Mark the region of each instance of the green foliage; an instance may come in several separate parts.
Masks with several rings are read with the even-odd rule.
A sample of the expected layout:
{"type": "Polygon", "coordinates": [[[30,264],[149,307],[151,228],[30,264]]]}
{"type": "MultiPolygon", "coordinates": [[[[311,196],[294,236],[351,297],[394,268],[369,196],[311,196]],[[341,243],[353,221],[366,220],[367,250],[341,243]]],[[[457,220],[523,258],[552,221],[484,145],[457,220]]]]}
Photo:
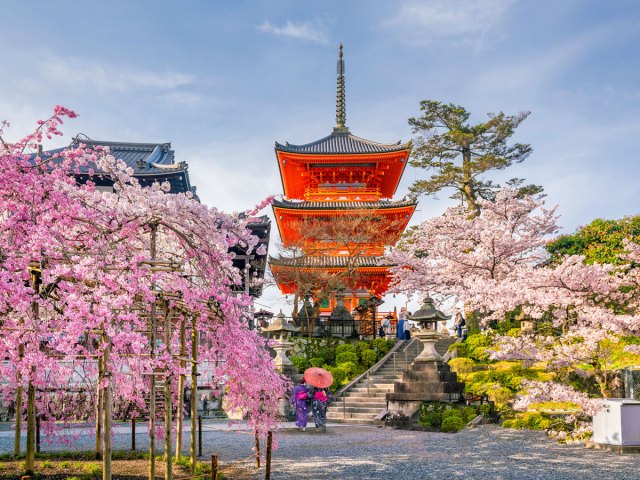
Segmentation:
{"type": "Polygon", "coordinates": [[[101,465],[92,463],[84,465],[84,470],[90,475],[94,477],[101,477],[102,475],[102,469],[101,465]]]}
{"type": "Polygon", "coordinates": [[[365,350],[361,352],[361,362],[364,367],[368,369],[376,363],[376,352],[372,350],[368,349],[370,350],[365,350]]]}
{"type": "Polygon", "coordinates": [[[465,421],[459,416],[451,416],[445,417],[443,416],[441,427],[442,432],[457,432],[463,429],[466,425],[465,421]]]}
{"type": "MultiPolygon", "coordinates": [[[[411,161],[412,166],[426,169],[431,177],[414,182],[409,190],[416,196],[422,194],[434,194],[445,188],[453,188],[455,192],[453,198],[464,199],[464,203],[473,209],[479,197],[490,198],[497,185],[489,181],[482,180],[485,172],[492,170],[501,170],[526,158],[532,150],[530,145],[517,143],[510,145],[506,144],[521,122],[528,116],[528,112],[523,112],[513,116],[508,116],[501,112],[497,114],[490,114],[488,120],[475,124],[469,123],[470,113],[462,106],[430,100],[425,100],[420,103],[420,117],[408,119],[412,130],[417,135],[411,161]]],[[[542,188],[534,186],[527,186],[528,191],[539,192],[542,188]]]]}
{"type": "Polygon", "coordinates": [[[376,338],[371,342],[372,348],[378,348],[379,358],[381,358],[389,352],[395,343],[395,341],[390,339],[376,338]]]}
{"type": "Polygon", "coordinates": [[[479,413],[477,408],[473,406],[470,405],[465,407],[462,410],[462,417],[465,421],[467,423],[474,419],[479,413]]]}
{"type": "Polygon", "coordinates": [[[347,376],[347,377],[351,377],[356,373],[357,369],[356,363],[348,361],[347,362],[339,363],[338,368],[344,371],[347,376]]]}
{"type": "Polygon", "coordinates": [[[67,469],[71,467],[71,462],[67,461],[64,461],[60,463],[60,467],[64,469],[67,469]]]}
{"type": "Polygon", "coordinates": [[[41,462],[40,467],[42,469],[50,469],[54,467],[53,463],[51,461],[47,460],[43,461],[45,462],[41,462]]]}
{"type": "Polygon", "coordinates": [[[340,387],[347,383],[348,374],[347,374],[346,370],[340,367],[328,367],[327,369],[332,375],[334,379],[334,383],[332,386],[332,390],[335,391],[340,387]]]}
{"type": "Polygon", "coordinates": [[[309,361],[305,358],[301,356],[293,356],[289,358],[291,361],[297,369],[299,373],[300,373],[304,372],[308,367],[309,369],[309,361]]]}
{"type": "Polygon", "coordinates": [[[489,417],[491,414],[492,408],[490,404],[488,403],[484,403],[478,406],[478,413],[482,414],[485,418],[489,417]]]}
{"type": "Polygon", "coordinates": [[[357,352],[356,348],[353,344],[349,343],[345,343],[340,345],[335,348],[336,356],[342,353],[346,353],[347,352],[357,354],[357,352]]]}
{"type": "Polygon", "coordinates": [[[524,412],[526,413],[518,414],[514,419],[506,420],[501,424],[505,428],[538,430],[548,430],[553,425],[558,424],[558,423],[545,414],[534,412],[524,412]]]}
{"type": "Polygon", "coordinates": [[[370,343],[367,341],[362,341],[355,344],[356,352],[357,353],[359,358],[362,358],[362,353],[366,351],[370,351],[370,343]]]}
{"type": "Polygon", "coordinates": [[[445,410],[442,414],[442,417],[443,421],[448,418],[453,417],[463,418],[463,414],[461,410],[457,408],[451,408],[453,409],[449,409],[445,410]]]}
{"type": "Polygon", "coordinates": [[[336,356],[336,365],[340,365],[347,362],[351,362],[355,364],[359,363],[358,362],[358,356],[356,352],[345,351],[345,352],[338,353],[336,356]]]}
{"type": "Polygon", "coordinates": [[[489,359],[489,354],[485,351],[491,344],[491,340],[489,336],[478,333],[469,336],[465,342],[452,344],[449,348],[450,350],[455,351],[458,357],[470,358],[477,361],[485,361],[489,359]]]}
{"type": "Polygon", "coordinates": [[[624,252],[623,240],[627,239],[636,243],[640,242],[640,215],[616,220],[610,220],[598,219],[579,229],[575,234],[562,236],[545,247],[551,255],[553,261],[558,261],[563,255],[584,255],[586,263],[604,263],[617,265],[622,263],[621,256],[624,252]]]}
{"type": "Polygon", "coordinates": [[[448,363],[452,370],[459,374],[469,373],[473,371],[475,365],[474,361],[468,358],[462,357],[451,359],[448,363]]]}
{"type": "Polygon", "coordinates": [[[442,422],[442,413],[437,411],[421,411],[419,415],[418,423],[424,427],[428,427],[439,428],[442,422]]]}
{"type": "Polygon", "coordinates": [[[326,362],[324,358],[320,357],[314,357],[309,360],[309,364],[313,367],[322,367],[326,362]]]}

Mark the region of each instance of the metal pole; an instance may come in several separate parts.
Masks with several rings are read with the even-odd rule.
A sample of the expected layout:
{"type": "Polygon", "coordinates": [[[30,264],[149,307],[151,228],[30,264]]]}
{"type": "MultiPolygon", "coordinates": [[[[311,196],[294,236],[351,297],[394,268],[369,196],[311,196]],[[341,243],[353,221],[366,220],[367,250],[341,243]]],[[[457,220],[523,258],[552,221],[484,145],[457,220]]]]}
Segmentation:
{"type": "Polygon", "coordinates": [[[192,362],[191,373],[191,402],[190,421],[191,425],[190,438],[190,459],[191,473],[195,473],[196,461],[196,427],[197,405],[197,360],[198,348],[197,319],[195,315],[192,318],[191,347],[191,358],[192,362]]]}
{"type": "Polygon", "coordinates": [[[343,418],[346,419],[346,399],[344,395],[343,395],[342,399],[343,407],[343,418]]]}
{"type": "Polygon", "coordinates": [[[397,352],[394,352],[393,355],[393,362],[394,374],[397,371],[396,366],[396,358],[397,352]]]}
{"type": "Polygon", "coordinates": [[[369,392],[370,386],[370,372],[368,369],[367,374],[367,393],[369,396],[370,390],[369,392]]]}
{"type": "Polygon", "coordinates": [[[267,441],[266,464],[265,476],[265,480],[270,480],[271,467],[271,463],[272,441],[272,432],[270,431],[268,432],[267,441]]]}

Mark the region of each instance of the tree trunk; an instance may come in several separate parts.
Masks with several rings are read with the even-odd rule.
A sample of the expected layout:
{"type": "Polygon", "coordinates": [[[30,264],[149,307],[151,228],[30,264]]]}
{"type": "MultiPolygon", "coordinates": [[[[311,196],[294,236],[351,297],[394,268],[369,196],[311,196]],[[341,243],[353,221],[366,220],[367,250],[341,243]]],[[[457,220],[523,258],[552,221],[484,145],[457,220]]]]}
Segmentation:
{"type": "Polygon", "coordinates": [[[471,218],[476,217],[479,213],[479,207],[477,200],[475,189],[473,187],[473,180],[471,164],[471,152],[469,147],[463,147],[463,156],[462,161],[463,165],[463,194],[464,198],[467,202],[467,208],[471,218]]]}
{"type": "MultiPolygon", "coordinates": [[[[180,372],[178,384],[178,395],[177,418],[176,450],[176,454],[175,456],[177,462],[182,454],[182,443],[184,416],[184,391],[185,375],[180,372]]],[[[181,371],[185,368],[186,364],[184,360],[181,360],[186,356],[185,339],[185,318],[183,317],[181,321],[180,334],[180,363],[181,371]]]]}
{"type": "MultiPolygon", "coordinates": [[[[154,298],[151,306],[150,317],[150,356],[152,367],[150,379],[150,392],[149,415],[149,480],[155,480],[155,419],[156,421],[155,396],[156,392],[155,385],[155,353],[156,331],[156,299],[154,298]]],[[[151,227],[150,254],[152,261],[156,259],[156,249],[157,225],[153,224],[151,227]]],[[[153,292],[156,286],[153,280],[151,287],[153,292]]]]}

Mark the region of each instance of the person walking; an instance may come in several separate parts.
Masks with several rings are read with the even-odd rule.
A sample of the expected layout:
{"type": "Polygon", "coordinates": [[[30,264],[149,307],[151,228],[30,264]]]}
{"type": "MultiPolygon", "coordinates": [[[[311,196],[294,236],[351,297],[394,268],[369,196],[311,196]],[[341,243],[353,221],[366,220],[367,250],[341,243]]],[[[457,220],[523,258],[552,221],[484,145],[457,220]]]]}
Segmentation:
{"type": "MultiPolygon", "coordinates": [[[[411,324],[409,320],[408,319],[404,322],[403,326],[404,330],[404,339],[406,340],[410,340],[411,338],[411,324]]],[[[407,313],[407,319],[410,314],[411,313],[407,313]]]]}
{"type": "Polygon", "coordinates": [[[328,389],[312,387],[310,390],[311,403],[315,426],[318,429],[322,429],[322,431],[326,431],[326,411],[329,400],[328,389]]]}
{"type": "Polygon", "coordinates": [[[304,376],[300,381],[300,382],[293,390],[291,397],[291,405],[295,408],[296,416],[296,425],[299,430],[306,430],[309,409],[310,393],[308,386],[306,384],[304,376]]]}
{"type": "Polygon", "coordinates": [[[456,331],[457,337],[460,338],[462,337],[462,329],[465,325],[466,327],[466,322],[461,312],[459,311],[458,311],[455,316],[454,327],[456,331]]]}
{"type": "Polygon", "coordinates": [[[407,317],[407,312],[406,307],[402,307],[400,311],[398,316],[398,320],[396,330],[396,335],[397,339],[402,340],[406,339],[405,338],[404,327],[407,317]]]}

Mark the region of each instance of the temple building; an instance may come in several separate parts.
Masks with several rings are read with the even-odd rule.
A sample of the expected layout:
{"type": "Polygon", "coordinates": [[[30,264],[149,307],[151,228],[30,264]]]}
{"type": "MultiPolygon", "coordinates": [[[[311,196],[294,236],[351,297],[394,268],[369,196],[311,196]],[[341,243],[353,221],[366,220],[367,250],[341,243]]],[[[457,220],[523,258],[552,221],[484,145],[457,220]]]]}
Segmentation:
{"type": "MultiPolygon", "coordinates": [[[[187,162],[176,162],[175,152],[171,147],[171,143],[137,143],[94,140],[83,134],[78,134],[67,148],[76,146],[81,143],[89,147],[108,146],[111,154],[117,159],[124,161],[127,166],[133,169],[133,175],[144,188],[156,182],[160,183],[167,182],[170,186],[170,193],[180,193],[191,192],[197,200],[196,187],[191,184],[187,162]]],[[[235,287],[239,291],[245,291],[258,298],[262,293],[262,282],[249,282],[253,278],[264,279],[267,256],[257,254],[256,249],[262,244],[269,246],[271,222],[267,216],[263,216],[248,225],[253,234],[259,238],[259,244],[251,252],[247,252],[238,245],[229,249],[236,255],[232,264],[241,271],[243,278],[242,284],[235,287]]],[[[113,179],[99,170],[95,164],[88,164],[80,167],[75,176],[78,183],[83,184],[91,180],[99,191],[113,192],[113,179]]],[[[53,155],[65,149],[61,148],[44,152],[43,156],[53,155]]]]}
{"type": "MultiPolygon", "coordinates": [[[[416,207],[416,202],[409,200],[392,201],[412,149],[411,142],[386,144],[372,141],[353,135],[346,124],[345,84],[343,53],[341,44],[337,69],[336,125],[328,136],[306,144],[275,143],[275,152],[281,177],[284,195],[273,203],[273,210],[285,254],[279,257],[269,259],[270,268],[282,294],[313,295],[318,301],[318,291],[327,285],[319,285],[315,288],[305,284],[304,274],[315,275],[319,282],[328,282],[337,276],[340,288],[345,290],[345,306],[350,312],[373,295],[380,296],[386,292],[390,283],[389,263],[383,259],[384,248],[395,245],[406,227],[416,207]]],[[[328,315],[336,304],[335,292],[327,297],[319,299],[321,315],[328,315]]]]}

